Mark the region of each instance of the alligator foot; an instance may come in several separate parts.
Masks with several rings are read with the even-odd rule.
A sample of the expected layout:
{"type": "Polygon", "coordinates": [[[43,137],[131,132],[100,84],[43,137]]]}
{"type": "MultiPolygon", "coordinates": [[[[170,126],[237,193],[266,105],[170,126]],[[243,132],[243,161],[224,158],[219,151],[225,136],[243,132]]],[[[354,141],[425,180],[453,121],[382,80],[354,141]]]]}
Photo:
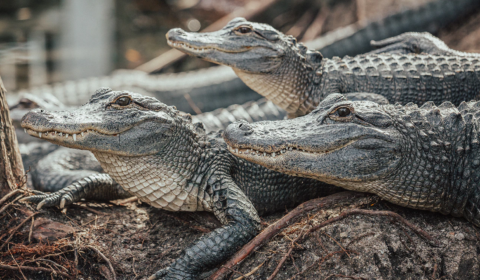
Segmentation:
{"type": "Polygon", "coordinates": [[[23,198],[19,201],[27,201],[29,202],[38,203],[37,208],[37,210],[39,210],[44,206],[50,207],[53,206],[58,206],[59,208],[63,208],[67,205],[69,205],[77,201],[74,201],[73,196],[72,194],[64,189],[64,190],[59,191],[54,193],[41,195],[35,195],[23,198]]]}

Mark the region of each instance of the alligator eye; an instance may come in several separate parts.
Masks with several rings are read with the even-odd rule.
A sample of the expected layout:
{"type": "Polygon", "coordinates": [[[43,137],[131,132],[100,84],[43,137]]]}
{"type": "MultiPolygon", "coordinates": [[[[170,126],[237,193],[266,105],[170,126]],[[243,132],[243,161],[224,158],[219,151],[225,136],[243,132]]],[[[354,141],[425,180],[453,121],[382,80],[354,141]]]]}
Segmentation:
{"type": "Polygon", "coordinates": [[[126,106],[130,104],[131,103],[131,99],[128,97],[122,97],[118,98],[115,102],[115,104],[122,106],[126,106]]]}
{"type": "Polygon", "coordinates": [[[339,108],[337,111],[339,117],[346,117],[350,115],[351,113],[350,109],[345,107],[341,107],[343,108],[339,108]]]}
{"type": "Polygon", "coordinates": [[[240,33],[245,34],[252,32],[252,28],[248,26],[242,26],[236,29],[236,31],[240,33]]]}

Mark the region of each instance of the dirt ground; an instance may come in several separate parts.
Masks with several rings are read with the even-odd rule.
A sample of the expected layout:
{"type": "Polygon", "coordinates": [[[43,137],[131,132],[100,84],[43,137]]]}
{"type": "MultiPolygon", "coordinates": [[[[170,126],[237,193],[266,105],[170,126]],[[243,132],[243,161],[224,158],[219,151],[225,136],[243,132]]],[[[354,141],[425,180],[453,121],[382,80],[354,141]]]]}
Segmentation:
{"type": "MultiPolygon", "coordinates": [[[[0,243],[0,262],[12,266],[42,267],[72,275],[77,279],[115,279],[106,260],[110,261],[117,279],[145,279],[156,271],[167,266],[180,255],[181,250],[203,234],[219,226],[218,222],[212,215],[204,213],[173,213],[155,209],[144,204],[130,203],[123,207],[110,204],[71,207],[64,215],[57,209],[43,209],[36,216],[33,224],[30,218],[16,230],[11,230],[35,211],[31,206],[16,202],[0,213],[0,240],[4,241],[10,236],[9,244],[0,243]],[[43,223],[42,217],[47,217],[61,224],[43,223]]],[[[480,231],[464,219],[433,213],[403,208],[383,201],[365,204],[364,209],[393,211],[424,230],[439,242],[440,246],[434,246],[391,218],[355,215],[337,222],[311,234],[305,241],[295,245],[291,255],[286,260],[275,279],[480,279],[480,231]]],[[[247,279],[266,279],[272,274],[281,259],[290,248],[294,238],[308,228],[340,213],[343,209],[337,208],[310,214],[297,223],[287,228],[233,269],[226,279],[237,279],[254,271],[247,279]]],[[[452,48],[464,51],[480,52],[480,12],[444,29],[438,36],[452,48]]],[[[0,279],[67,279],[62,275],[49,272],[9,269],[0,268],[0,279]]],[[[264,227],[282,217],[285,212],[263,217],[264,227]]],[[[398,8],[400,1],[380,1],[390,9],[398,8]]],[[[403,1],[415,5],[425,1],[403,1]]],[[[378,11],[369,9],[366,13],[378,13],[378,11]]],[[[353,19],[338,19],[350,23],[353,19]]],[[[370,0],[365,0],[366,5],[372,5],[370,0]]]]}

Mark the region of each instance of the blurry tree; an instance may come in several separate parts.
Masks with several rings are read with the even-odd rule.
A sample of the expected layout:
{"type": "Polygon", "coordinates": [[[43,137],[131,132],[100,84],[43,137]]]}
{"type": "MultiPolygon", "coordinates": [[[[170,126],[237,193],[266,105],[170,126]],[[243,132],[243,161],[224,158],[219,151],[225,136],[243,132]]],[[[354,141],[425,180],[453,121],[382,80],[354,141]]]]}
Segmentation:
{"type": "Polygon", "coordinates": [[[16,137],[15,130],[12,124],[8,107],[5,96],[6,91],[0,77],[0,198],[10,191],[13,190],[22,185],[24,178],[23,164],[21,158],[16,137]]]}

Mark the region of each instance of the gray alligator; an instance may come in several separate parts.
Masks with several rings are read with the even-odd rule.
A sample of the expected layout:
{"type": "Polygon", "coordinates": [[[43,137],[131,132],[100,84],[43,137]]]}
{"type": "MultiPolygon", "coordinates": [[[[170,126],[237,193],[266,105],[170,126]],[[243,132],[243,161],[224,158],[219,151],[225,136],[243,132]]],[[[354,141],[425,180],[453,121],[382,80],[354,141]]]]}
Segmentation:
{"type": "MultiPolygon", "coordinates": [[[[68,106],[78,106],[87,102],[94,91],[100,87],[108,87],[118,90],[129,90],[147,95],[153,96],[167,104],[175,105],[178,109],[185,112],[194,113],[184,96],[187,92],[195,104],[199,105],[204,112],[228,106],[232,104],[240,104],[253,100],[258,100],[260,96],[243,83],[229,67],[209,67],[211,68],[183,73],[171,74],[150,74],[138,71],[126,70],[115,71],[112,75],[65,82],[33,88],[22,92],[29,92],[36,95],[51,93],[68,106]]],[[[355,55],[371,51],[370,41],[383,39],[401,34],[408,31],[426,31],[435,33],[448,24],[457,19],[463,17],[480,6],[480,2],[476,0],[435,0],[414,8],[401,10],[397,13],[369,22],[361,22],[337,29],[305,44],[310,48],[318,50],[327,58],[335,56],[355,55]]]]}
{"type": "Polygon", "coordinates": [[[328,59],[323,57],[320,52],[310,50],[291,36],[286,36],[269,25],[249,22],[242,18],[236,18],[228,23],[222,30],[208,33],[190,33],[178,28],[170,30],[167,35],[168,41],[171,46],[187,53],[212,62],[230,66],[249,87],[287,111],[290,117],[305,115],[311,111],[330,93],[348,93],[348,98],[355,97],[356,92],[372,92],[370,100],[374,101],[378,98],[385,98],[391,103],[399,102],[403,104],[411,102],[422,104],[428,101],[439,102],[450,101],[457,106],[461,101],[477,98],[480,90],[480,59],[473,55],[458,56],[458,52],[453,56],[422,54],[393,54],[387,53],[328,59]]]}
{"type": "MultiPolygon", "coordinates": [[[[113,197],[124,198],[130,196],[114,183],[105,178],[101,165],[89,151],[78,150],[62,147],[43,141],[30,141],[30,139],[39,139],[28,135],[23,130],[17,129],[17,135],[24,135],[20,138],[30,143],[20,143],[20,150],[25,169],[29,171],[28,186],[36,190],[44,192],[54,192],[62,190],[59,196],[52,197],[48,195],[37,196],[31,200],[39,203],[37,207],[56,205],[60,202],[62,207],[72,203],[74,199],[69,193],[74,192],[79,194],[81,198],[87,199],[96,198],[97,200],[101,198],[96,192],[79,192],[79,188],[83,189],[90,188],[105,193],[104,200],[109,200],[113,197]],[[108,189],[110,184],[115,184],[116,195],[112,195],[101,190],[107,185],[108,189]]],[[[263,120],[279,120],[284,118],[286,113],[269,101],[262,99],[261,100],[238,105],[233,105],[213,111],[193,116],[191,120],[208,124],[204,126],[206,132],[217,131],[225,128],[228,124],[241,119],[253,122],[263,120]]],[[[47,96],[38,101],[36,96],[26,95],[20,99],[19,103],[11,107],[15,126],[20,128],[20,119],[29,111],[34,108],[46,109],[50,111],[56,111],[66,107],[51,96],[47,96]]]]}
{"type": "Polygon", "coordinates": [[[480,226],[480,133],[480,101],[463,102],[457,107],[448,101],[437,107],[430,101],[419,107],[412,103],[405,105],[381,105],[366,101],[349,101],[341,94],[332,94],[319,104],[318,108],[306,116],[288,120],[250,124],[243,122],[230,125],[225,131],[224,136],[231,152],[238,157],[260,164],[268,168],[291,175],[315,179],[351,190],[374,193],[386,200],[402,206],[464,217],[477,226],[480,226]]]}
{"type": "MultiPolygon", "coordinates": [[[[101,196],[105,193],[113,200],[120,194],[112,184],[111,177],[128,193],[155,207],[170,211],[211,211],[224,225],[194,242],[169,268],[159,271],[154,278],[171,279],[193,279],[206,267],[217,265],[258,233],[260,222],[258,215],[281,210],[312,198],[337,192],[338,188],[313,180],[282,174],[238,158],[229,153],[219,132],[206,134],[202,123],[193,123],[190,115],[178,111],[152,98],[129,92],[103,89],[96,92],[87,104],[75,110],[55,112],[36,110],[30,112],[23,118],[22,125],[30,135],[67,147],[91,151],[109,175],[105,175],[102,189],[87,188],[79,185],[76,191],[72,190],[69,195],[75,200],[81,195],[93,193],[101,196]]],[[[58,197],[59,193],[53,193],[49,197],[58,197]]],[[[58,200],[56,205],[65,203],[58,200]]]]}

